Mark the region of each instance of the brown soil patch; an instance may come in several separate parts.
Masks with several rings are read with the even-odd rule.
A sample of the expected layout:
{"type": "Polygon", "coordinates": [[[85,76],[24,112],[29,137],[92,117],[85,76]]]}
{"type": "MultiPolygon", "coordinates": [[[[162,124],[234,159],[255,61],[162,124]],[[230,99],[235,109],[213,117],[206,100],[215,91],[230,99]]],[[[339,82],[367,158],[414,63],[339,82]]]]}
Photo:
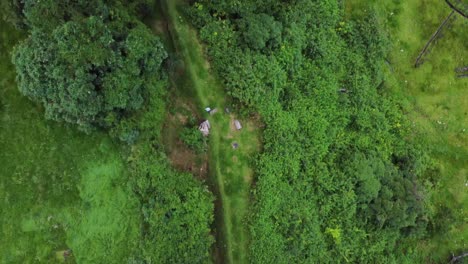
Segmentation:
{"type": "Polygon", "coordinates": [[[196,109],[194,104],[182,98],[179,98],[173,103],[173,107],[177,112],[173,114],[168,113],[163,126],[163,141],[165,145],[166,153],[172,166],[178,171],[191,173],[196,177],[205,180],[208,176],[208,156],[204,153],[196,153],[185,145],[179,138],[180,131],[188,125],[190,116],[194,115],[197,119],[196,109]]]}
{"type": "Polygon", "coordinates": [[[245,172],[243,179],[244,177],[244,181],[248,183],[252,183],[253,177],[253,171],[250,169],[249,168],[246,174],[245,172]]]}
{"type": "Polygon", "coordinates": [[[173,146],[171,153],[169,153],[169,158],[171,165],[179,171],[188,172],[192,174],[196,177],[202,179],[207,179],[208,173],[208,163],[207,158],[208,158],[206,154],[197,154],[188,148],[179,140],[174,148],[173,146]]]}
{"type": "Polygon", "coordinates": [[[167,29],[167,23],[163,21],[157,21],[157,22],[153,24],[153,28],[155,33],[159,35],[160,35],[164,34],[166,29],[167,29]]]}
{"type": "Polygon", "coordinates": [[[188,120],[188,117],[179,113],[176,114],[177,119],[180,123],[182,125],[186,125],[188,120]]]}
{"type": "Polygon", "coordinates": [[[230,115],[230,131],[233,132],[237,131],[236,126],[235,128],[234,121],[235,119],[233,115],[230,115]]]}
{"type": "Polygon", "coordinates": [[[247,124],[247,131],[251,132],[255,131],[256,127],[254,123],[250,122],[248,123],[247,124]]]}
{"type": "Polygon", "coordinates": [[[247,130],[250,131],[254,131],[256,130],[265,128],[265,124],[263,123],[261,118],[259,114],[257,113],[253,113],[249,118],[247,124],[247,130]]]}

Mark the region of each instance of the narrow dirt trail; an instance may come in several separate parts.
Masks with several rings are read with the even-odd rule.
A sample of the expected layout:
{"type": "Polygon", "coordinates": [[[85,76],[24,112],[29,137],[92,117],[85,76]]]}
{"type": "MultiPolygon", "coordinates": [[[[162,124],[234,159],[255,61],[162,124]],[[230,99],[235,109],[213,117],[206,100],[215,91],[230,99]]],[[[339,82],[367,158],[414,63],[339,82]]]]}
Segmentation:
{"type": "Polygon", "coordinates": [[[253,121],[241,120],[243,129],[238,132],[234,127],[233,122],[236,117],[232,114],[226,114],[224,110],[226,106],[226,95],[223,87],[210,72],[209,65],[204,55],[203,48],[199,41],[195,30],[191,28],[189,23],[178,10],[184,3],[176,0],[160,0],[159,5],[168,24],[167,29],[177,57],[181,58],[184,64],[184,75],[191,87],[177,87],[177,89],[193,89],[198,97],[193,99],[197,104],[200,113],[210,121],[211,127],[209,138],[209,168],[211,187],[217,199],[215,206],[215,235],[216,241],[213,260],[220,263],[248,263],[248,256],[249,234],[246,219],[248,211],[253,171],[249,166],[252,157],[259,151],[259,132],[253,121]],[[208,106],[212,108],[217,108],[218,112],[212,116],[202,110],[208,106]],[[232,147],[233,143],[239,144],[237,150],[232,147]]]}

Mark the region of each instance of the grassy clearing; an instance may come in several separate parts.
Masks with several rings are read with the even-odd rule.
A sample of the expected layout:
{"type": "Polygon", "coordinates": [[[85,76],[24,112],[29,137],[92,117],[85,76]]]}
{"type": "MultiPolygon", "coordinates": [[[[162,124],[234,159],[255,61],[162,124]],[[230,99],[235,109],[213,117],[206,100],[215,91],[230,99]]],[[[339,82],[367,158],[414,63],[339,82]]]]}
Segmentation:
{"type": "MultiPolygon", "coordinates": [[[[468,193],[466,184],[468,180],[467,170],[468,150],[468,98],[465,91],[468,86],[468,78],[456,78],[454,68],[468,65],[468,37],[466,33],[468,22],[460,16],[435,44],[426,58],[423,65],[418,68],[413,67],[416,58],[426,42],[442,21],[451,11],[444,1],[427,0],[423,1],[410,0],[412,1],[378,1],[375,5],[379,17],[388,32],[392,45],[386,82],[393,96],[399,97],[413,125],[414,131],[414,139],[426,146],[434,161],[434,172],[429,176],[434,183],[431,201],[434,213],[434,234],[428,239],[419,243],[420,250],[429,254],[430,261],[443,262],[451,255],[466,250],[467,244],[468,193]]],[[[347,7],[348,11],[357,15],[365,14],[366,5],[360,1],[351,1],[347,7]]]]}
{"type": "MultiPolygon", "coordinates": [[[[19,94],[16,86],[14,69],[10,62],[10,53],[14,45],[22,36],[5,22],[0,21],[0,71],[2,75],[0,82],[0,198],[0,263],[58,263],[64,260],[62,252],[72,246],[91,244],[85,238],[99,235],[104,226],[109,226],[109,218],[102,218],[96,213],[105,207],[103,202],[96,206],[95,201],[107,201],[116,205],[119,210],[113,219],[122,219],[121,205],[127,204],[127,196],[112,196],[127,191],[125,186],[126,174],[118,150],[104,134],[98,133],[87,135],[78,132],[70,126],[44,120],[42,109],[19,94]],[[102,192],[96,192],[92,189],[104,182],[96,182],[91,179],[108,180],[102,192]],[[95,223],[96,218],[101,222],[95,223]],[[94,226],[93,230],[87,228],[94,226]]],[[[126,245],[121,248],[115,246],[115,250],[126,253],[122,248],[131,248],[126,245]]],[[[73,253],[66,263],[75,263],[73,253]]],[[[86,256],[92,257],[93,253],[86,249],[86,256]]],[[[99,244],[99,240],[93,239],[94,245],[99,244]]],[[[122,234],[119,224],[117,233],[122,234]]],[[[129,230],[136,226],[129,225],[129,230]]]]}
{"type": "Polygon", "coordinates": [[[220,199],[217,203],[217,227],[222,235],[217,237],[217,248],[223,250],[221,258],[226,259],[221,261],[231,263],[247,263],[247,257],[249,238],[247,226],[245,222],[249,205],[252,171],[249,166],[252,157],[259,149],[258,136],[258,131],[252,120],[241,120],[244,127],[242,131],[235,131],[233,122],[235,115],[224,114],[224,108],[228,106],[223,88],[210,72],[208,64],[204,56],[202,47],[197,38],[196,32],[190,28],[189,23],[185,21],[178,9],[179,5],[176,1],[165,1],[166,10],[173,42],[179,57],[184,59],[184,68],[187,82],[174,81],[179,85],[176,89],[188,89],[196,92],[197,109],[202,117],[209,120],[212,127],[209,138],[210,149],[209,153],[210,163],[210,174],[220,199]],[[218,108],[219,112],[212,116],[203,112],[203,107],[218,108]],[[240,145],[238,149],[231,148],[234,141],[240,145]]]}

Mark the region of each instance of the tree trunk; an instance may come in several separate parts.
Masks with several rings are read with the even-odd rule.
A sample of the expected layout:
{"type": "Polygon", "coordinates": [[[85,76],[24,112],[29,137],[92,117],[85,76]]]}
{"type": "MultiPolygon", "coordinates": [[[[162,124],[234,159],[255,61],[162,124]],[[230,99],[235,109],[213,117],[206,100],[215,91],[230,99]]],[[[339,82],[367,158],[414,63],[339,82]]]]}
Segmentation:
{"type": "Polygon", "coordinates": [[[450,263],[455,263],[459,260],[463,258],[468,256],[468,252],[467,252],[465,253],[464,253],[458,256],[453,256],[450,262],[448,263],[452,264],[450,263]]]}

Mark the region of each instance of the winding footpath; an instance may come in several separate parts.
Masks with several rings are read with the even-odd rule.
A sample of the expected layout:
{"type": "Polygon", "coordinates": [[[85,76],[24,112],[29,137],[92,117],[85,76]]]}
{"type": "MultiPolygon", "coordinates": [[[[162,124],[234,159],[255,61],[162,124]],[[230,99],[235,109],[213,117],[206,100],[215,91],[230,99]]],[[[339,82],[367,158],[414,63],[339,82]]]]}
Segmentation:
{"type": "Polygon", "coordinates": [[[226,106],[226,97],[224,89],[209,70],[209,64],[205,57],[202,46],[197,37],[196,32],[179,12],[178,8],[183,5],[182,1],[172,0],[160,0],[159,4],[168,26],[167,30],[178,57],[182,58],[184,65],[184,74],[191,85],[191,89],[195,90],[198,98],[194,98],[200,113],[204,112],[204,117],[210,121],[211,127],[209,138],[209,168],[211,188],[216,197],[215,210],[215,221],[214,234],[216,239],[213,261],[220,263],[247,263],[249,238],[248,224],[246,220],[249,204],[253,171],[249,166],[251,159],[259,150],[258,130],[252,121],[242,121],[243,129],[238,131],[233,128],[234,115],[223,113],[226,106]],[[219,109],[218,113],[211,116],[202,110],[207,106],[219,109]],[[235,142],[239,145],[238,150],[231,147],[235,142]]]}

